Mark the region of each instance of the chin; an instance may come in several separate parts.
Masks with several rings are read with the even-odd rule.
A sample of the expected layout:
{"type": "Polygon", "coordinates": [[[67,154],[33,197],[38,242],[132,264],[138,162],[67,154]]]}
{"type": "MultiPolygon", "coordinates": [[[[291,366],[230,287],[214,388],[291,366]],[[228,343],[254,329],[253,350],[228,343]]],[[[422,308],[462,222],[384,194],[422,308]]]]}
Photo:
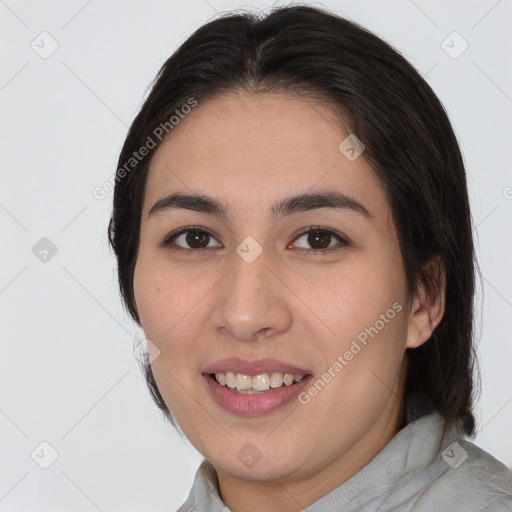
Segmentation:
{"type": "Polygon", "coordinates": [[[205,458],[214,466],[216,470],[244,480],[261,481],[278,480],[284,482],[293,479],[300,478],[308,474],[308,458],[304,456],[304,451],[300,455],[297,450],[297,445],[280,450],[276,445],[268,443],[265,446],[262,442],[258,445],[263,447],[262,451],[249,441],[233,443],[230,439],[230,447],[222,453],[217,453],[210,456],[206,453],[205,458]],[[233,445],[240,445],[241,449],[234,449],[233,445]]]}

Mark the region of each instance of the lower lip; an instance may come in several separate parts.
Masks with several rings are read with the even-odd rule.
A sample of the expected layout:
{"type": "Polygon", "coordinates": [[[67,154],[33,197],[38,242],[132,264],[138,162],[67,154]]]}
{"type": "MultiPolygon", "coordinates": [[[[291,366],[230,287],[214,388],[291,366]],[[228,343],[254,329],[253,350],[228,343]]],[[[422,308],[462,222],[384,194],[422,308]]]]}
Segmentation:
{"type": "Polygon", "coordinates": [[[267,392],[251,394],[243,394],[232,390],[226,386],[221,385],[209,375],[203,375],[206,381],[212,396],[221,407],[230,412],[238,415],[249,416],[255,416],[267,414],[281,407],[295,398],[307,384],[312,377],[311,375],[306,376],[300,381],[289,386],[283,384],[280,388],[270,388],[267,392]]]}

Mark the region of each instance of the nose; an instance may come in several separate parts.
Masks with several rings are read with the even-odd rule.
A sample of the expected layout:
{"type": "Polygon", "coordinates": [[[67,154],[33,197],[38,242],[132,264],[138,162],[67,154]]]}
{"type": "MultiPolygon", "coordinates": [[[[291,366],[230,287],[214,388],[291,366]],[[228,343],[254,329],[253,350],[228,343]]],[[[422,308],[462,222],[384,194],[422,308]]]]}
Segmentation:
{"type": "Polygon", "coordinates": [[[211,319],[214,328],[223,335],[241,341],[255,341],[284,332],[290,328],[292,321],[290,291],[280,279],[278,262],[272,263],[264,250],[251,264],[234,252],[232,269],[218,284],[211,319]]]}

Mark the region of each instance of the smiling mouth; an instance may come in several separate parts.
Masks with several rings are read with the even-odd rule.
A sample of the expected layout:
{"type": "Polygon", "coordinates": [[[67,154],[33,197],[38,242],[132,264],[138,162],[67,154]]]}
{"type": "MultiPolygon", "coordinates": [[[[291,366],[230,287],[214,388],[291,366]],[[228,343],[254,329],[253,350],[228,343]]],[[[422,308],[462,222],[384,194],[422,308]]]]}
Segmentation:
{"type": "Polygon", "coordinates": [[[223,373],[219,372],[210,374],[209,377],[222,386],[226,387],[238,393],[245,394],[260,394],[284,387],[289,387],[299,382],[307,376],[307,374],[294,374],[277,372],[263,373],[252,376],[240,373],[229,372],[223,373]]]}

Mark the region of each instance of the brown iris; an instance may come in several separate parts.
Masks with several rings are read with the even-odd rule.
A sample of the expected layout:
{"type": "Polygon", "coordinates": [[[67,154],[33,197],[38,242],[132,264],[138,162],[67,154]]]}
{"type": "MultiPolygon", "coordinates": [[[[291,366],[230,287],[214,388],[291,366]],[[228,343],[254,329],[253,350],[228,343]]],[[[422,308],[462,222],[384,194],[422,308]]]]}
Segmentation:
{"type": "Polygon", "coordinates": [[[330,239],[331,235],[325,231],[319,230],[311,230],[308,236],[308,243],[315,249],[320,249],[327,248],[330,243],[330,239]]]}
{"type": "Polygon", "coordinates": [[[202,247],[206,247],[208,244],[210,234],[197,230],[189,230],[186,236],[186,241],[189,246],[193,248],[202,247]],[[197,247],[193,245],[197,243],[197,247]]]}

